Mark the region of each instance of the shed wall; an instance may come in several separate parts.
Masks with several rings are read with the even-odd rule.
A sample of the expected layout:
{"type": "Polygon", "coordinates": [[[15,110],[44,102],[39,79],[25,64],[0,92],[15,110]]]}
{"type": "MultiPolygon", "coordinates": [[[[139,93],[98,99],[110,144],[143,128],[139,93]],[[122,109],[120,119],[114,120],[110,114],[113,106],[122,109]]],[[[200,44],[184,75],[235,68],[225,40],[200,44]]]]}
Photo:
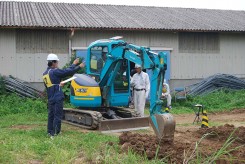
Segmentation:
{"type": "MultiPolygon", "coordinates": [[[[127,42],[150,47],[155,49],[172,48],[171,55],[171,79],[173,83],[180,84],[175,81],[182,81],[187,80],[189,84],[191,79],[201,79],[217,73],[228,73],[243,78],[245,77],[245,33],[219,33],[220,51],[217,53],[180,53],[178,45],[178,33],[174,32],[148,32],[126,31],[75,31],[74,35],[71,39],[71,47],[87,47],[92,42],[99,39],[109,38],[115,36],[123,36],[127,42]]],[[[0,73],[4,75],[12,75],[28,82],[42,82],[42,73],[46,68],[46,58],[49,53],[58,53],[60,60],[60,68],[69,61],[69,47],[69,38],[67,31],[55,30],[41,30],[42,36],[35,38],[35,35],[30,35],[33,31],[40,32],[40,30],[26,30],[0,29],[0,73]],[[25,41],[31,38],[33,43],[27,42],[25,41]],[[49,40],[49,44],[45,44],[45,40],[49,40]],[[37,45],[33,47],[30,45],[37,45]]]]}
{"type": "Polygon", "coordinates": [[[92,42],[98,39],[102,39],[109,38],[115,36],[123,36],[126,41],[136,44],[144,46],[148,46],[154,48],[172,48],[171,55],[171,80],[178,80],[201,79],[217,73],[225,73],[235,75],[244,78],[245,76],[245,67],[243,63],[245,63],[245,33],[219,33],[219,43],[220,48],[219,52],[213,53],[180,53],[178,43],[178,33],[174,32],[139,32],[131,31],[133,32],[121,31],[117,32],[103,31],[77,31],[72,39],[72,47],[86,47],[92,42]]]}
{"type": "Polygon", "coordinates": [[[16,58],[16,48],[15,41],[16,39],[15,34],[15,30],[11,30],[3,29],[4,30],[0,30],[0,74],[5,75],[11,75],[15,76],[17,75],[17,71],[16,67],[17,63],[16,58]]]}
{"type": "Polygon", "coordinates": [[[61,68],[69,61],[68,48],[68,41],[69,39],[66,31],[42,30],[7,30],[3,29],[5,30],[0,30],[0,73],[3,75],[11,75],[15,77],[19,78],[28,82],[42,82],[42,74],[47,67],[47,63],[46,58],[49,53],[55,53],[60,57],[59,67],[61,68]]]}
{"type": "Polygon", "coordinates": [[[177,51],[172,51],[171,68],[172,72],[171,79],[197,79],[204,78],[217,73],[223,73],[235,75],[244,79],[245,75],[244,67],[245,57],[245,34],[241,33],[220,33],[220,53],[178,53],[178,45],[174,46],[177,51]]]}

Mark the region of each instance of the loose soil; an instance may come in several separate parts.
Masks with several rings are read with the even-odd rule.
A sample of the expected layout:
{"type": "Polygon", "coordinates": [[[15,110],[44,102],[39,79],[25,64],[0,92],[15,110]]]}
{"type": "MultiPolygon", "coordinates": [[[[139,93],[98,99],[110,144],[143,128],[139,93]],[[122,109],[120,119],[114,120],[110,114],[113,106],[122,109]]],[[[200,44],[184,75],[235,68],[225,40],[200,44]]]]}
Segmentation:
{"type": "Polygon", "coordinates": [[[43,164],[43,162],[38,160],[31,160],[27,163],[30,164],[43,164]]]}
{"type": "MultiPolygon", "coordinates": [[[[209,119],[209,123],[212,124],[216,123],[223,124],[232,124],[236,126],[245,126],[245,109],[239,109],[241,110],[236,109],[230,112],[212,113],[207,113],[209,119]]],[[[195,116],[194,111],[193,114],[186,114],[174,115],[175,119],[177,124],[192,124],[194,120],[195,116]]],[[[200,113],[200,117],[201,119],[201,115],[200,113]]],[[[215,126],[217,126],[216,124],[215,126]]]]}
{"type": "Polygon", "coordinates": [[[126,152],[130,149],[134,152],[141,155],[145,155],[149,159],[159,158],[169,162],[167,163],[188,163],[191,155],[194,151],[195,145],[205,134],[209,134],[200,143],[198,148],[200,152],[203,157],[207,156],[211,156],[213,153],[218,151],[224,144],[226,140],[230,137],[231,133],[233,133],[232,137],[236,140],[226,149],[230,150],[236,147],[243,146],[237,150],[230,152],[231,156],[225,155],[222,156],[223,159],[216,160],[216,163],[231,163],[231,159],[233,163],[245,163],[245,127],[240,125],[244,125],[245,117],[245,110],[237,110],[232,112],[226,113],[212,114],[208,114],[210,123],[215,122],[215,124],[221,124],[221,126],[214,126],[210,128],[200,128],[200,125],[192,124],[195,114],[176,115],[175,117],[177,124],[174,140],[173,142],[159,142],[156,138],[152,130],[148,131],[145,133],[130,132],[122,133],[119,137],[121,147],[124,152],[126,152]]]}

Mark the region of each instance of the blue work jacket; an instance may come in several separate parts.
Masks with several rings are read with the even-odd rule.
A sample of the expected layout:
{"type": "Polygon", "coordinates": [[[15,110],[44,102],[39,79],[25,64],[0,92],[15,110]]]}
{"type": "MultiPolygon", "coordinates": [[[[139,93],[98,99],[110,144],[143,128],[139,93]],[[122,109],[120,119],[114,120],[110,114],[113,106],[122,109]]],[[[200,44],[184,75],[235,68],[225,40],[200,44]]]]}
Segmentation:
{"type": "Polygon", "coordinates": [[[60,101],[64,99],[64,95],[62,91],[62,89],[59,85],[61,81],[61,79],[67,77],[67,76],[71,76],[77,72],[80,68],[80,66],[77,66],[73,64],[71,66],[65,69],[61,69],[48,67],[46,71],[42,74],[45,75],[47,75],[48,73],[51,82],[52,84],[52,86],[48,87],[46,85],[44,81],[44,83],[47,90],[48,100],[50,102],[55,102],[60,101]]]}

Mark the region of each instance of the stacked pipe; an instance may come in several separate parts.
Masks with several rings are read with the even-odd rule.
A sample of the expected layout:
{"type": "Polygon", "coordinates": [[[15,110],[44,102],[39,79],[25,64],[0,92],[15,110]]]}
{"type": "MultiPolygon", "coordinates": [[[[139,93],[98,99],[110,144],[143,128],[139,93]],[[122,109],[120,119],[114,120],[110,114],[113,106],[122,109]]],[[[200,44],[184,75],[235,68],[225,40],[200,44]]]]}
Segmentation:
{"type": "Polygon", "coordinates": [[[18,79],[11,76],[7,77],[4,76],[2,79],[3,80],[6,91],[15,93],[20,96],[23,97],[27,97],[37,99],[35,98],[40,98],[44,97],[44,93],[38,90],[33,87],[28,83],[18,79]]]}
{"type": "Polygon", "coordinates": [[[227,74],[216,74],[214,75],[209,77],[196,84],[187,87],[188,89],[188,93],[186,94],[193,96],[202,96],[213,92],[219,90],[223,88],[232,89],[236,90],[245,89],[245,81],[234,76],[227,74]]]}

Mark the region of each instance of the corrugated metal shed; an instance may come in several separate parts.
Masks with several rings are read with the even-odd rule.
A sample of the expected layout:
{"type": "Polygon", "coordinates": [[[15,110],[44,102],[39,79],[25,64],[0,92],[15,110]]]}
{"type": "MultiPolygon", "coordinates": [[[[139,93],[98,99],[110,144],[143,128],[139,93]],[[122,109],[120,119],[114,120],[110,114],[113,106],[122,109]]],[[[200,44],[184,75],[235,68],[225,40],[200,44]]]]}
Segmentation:
{"type": "Polygon", "coordinates": [[[0,74],[3,75],[10,75],[15,76],[17,75],[16,65],[17,61],[16,60],[16,48],[15,41],[16,43],[15,34],[15,30],[13,29],[9,30],[3,29],[4,30],[0,30],[0,74]]]}
{"type": "Polygon", "coordinates": [[[5,27],[50,28],[71,28],[98,29],[96,28],[105,29],[116,29],[133,30],[131,29],[140,30],[166,30],[189,31],[234,31],[245,32],[245,11],[221,10],[200,9],[186,8],[149,7],[135,6],[104,5],[86,4],[56,3],[26,2],[0,2],[0,26],[5,27]]]}
{"type": "Polygon", "coordinates": [[[70,59],[68,53],[68,37],[65,30],[45,30],[41,29],[37,30],[21,29],[1,29],[0,32],[0,74],[8,76],[9,75],[16,77],[29,82],[42,82],[42,74],[47,67],[47,63],[46,58],[49,53],[54,53],[58,55],[60,60],[59,65],[61,69],[70,59]]]}

